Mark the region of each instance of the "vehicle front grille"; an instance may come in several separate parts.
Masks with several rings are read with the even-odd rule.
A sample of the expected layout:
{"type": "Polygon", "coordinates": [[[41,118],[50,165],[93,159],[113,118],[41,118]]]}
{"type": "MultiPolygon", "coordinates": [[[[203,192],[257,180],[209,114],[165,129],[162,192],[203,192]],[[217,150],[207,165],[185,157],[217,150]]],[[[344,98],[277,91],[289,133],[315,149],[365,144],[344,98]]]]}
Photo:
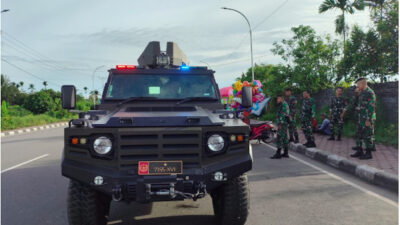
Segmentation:
{"type": "Polygon", "coordinates": [[[118,153],[120,170],[129,170],[129,171],[137,174],[138,161],[171,161],[178,160],[183,162],[183,167],[188,168],[199,167],[201,162],[202,146],[202,135],[201,128],[194,128],[189,128],[127,128],[119,129],[118,141],[119,147],[118,153]]]}

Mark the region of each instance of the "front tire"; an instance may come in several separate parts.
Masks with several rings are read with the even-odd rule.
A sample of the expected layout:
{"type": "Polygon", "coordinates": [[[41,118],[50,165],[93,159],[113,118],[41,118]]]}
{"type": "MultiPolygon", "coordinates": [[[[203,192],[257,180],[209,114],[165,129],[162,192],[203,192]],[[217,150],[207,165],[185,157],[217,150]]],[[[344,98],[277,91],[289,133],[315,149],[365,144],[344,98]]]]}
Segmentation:
{"type": "Polygon", "coordinates": [[[90,188],[90,187],[83,184],[79,182],[70,180],[70,183],[68,193],[68,198],[67,202],[68,206],[68,217],[69,225],[107,225],[107,220],[106,216],[108,215],[111,201],[111,198],[90,188]]]}
{"type": "Polygon", "coordinates": [[[249,208],[249,195],[248,182],[247,175],[241,175],[228,182],[216,190],[211,193],[212,198],[215,217],[218,225],[244,225],[247,219],[249,208]]]}

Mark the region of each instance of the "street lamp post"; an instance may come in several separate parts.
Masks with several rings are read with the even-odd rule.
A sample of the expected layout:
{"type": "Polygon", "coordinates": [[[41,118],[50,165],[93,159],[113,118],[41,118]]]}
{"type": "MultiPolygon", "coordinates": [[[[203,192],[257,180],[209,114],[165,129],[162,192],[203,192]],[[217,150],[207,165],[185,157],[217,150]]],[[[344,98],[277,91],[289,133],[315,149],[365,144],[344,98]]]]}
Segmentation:
{"type": "MultiPolygon", "coordinates": [[[[93,72],[92,77],[92,87],[93,95],[95,91],[94,86],[95,75],[96,71],[105,66],[106,65],[102,65],[97,67],[96,67],[93,72]]],[[[93,102],[95,106],[95,98],[93,98],[93,102]]]]}
{"type": "Polygon", "coordinates": [[[235,9],[225,7],[221,7],[223,8],[221,9],[234,11],[238,13],[244,17],[249,27],[250,39],[250,43],[251,57],[251,61],[252,77],[252,81],[254,81],[254,72],[253,55],[252,38],[252,31],[250,23],[246,16],[241,12],[235,9]]]}

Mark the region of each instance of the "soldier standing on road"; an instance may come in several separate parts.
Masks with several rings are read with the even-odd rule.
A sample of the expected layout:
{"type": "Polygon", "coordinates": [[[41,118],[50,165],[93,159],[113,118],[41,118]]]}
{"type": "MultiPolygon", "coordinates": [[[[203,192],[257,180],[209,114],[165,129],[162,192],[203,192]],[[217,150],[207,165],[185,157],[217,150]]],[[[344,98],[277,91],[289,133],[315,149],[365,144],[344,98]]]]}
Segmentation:
{"type": "Polygon", "coordinates": [[[309,147],[316,147],[313,136],[311,122],[314,117],[315,119],[315,104],[314,99],[310,97],[310,92],[308,91],[304,91],[303,94],[302,115],[301,119],[302,125],[302,129],[307,141],[304,145],[304,146],[309,147]]]}
{"type": "Polygon", "coordinates": [[[342,87],[338,87],[337,89],[336,87],[336,96],[331,100],[330,109],[330,127],[331,135],[329,139],[327,140],[335,140],[335,124],[337,127],[337,140],[340,141],[343,127],[343,118],[346,108],[347,104],[345,100],[342,96],[343,92],[343,88],[342,87]]]}
{"type": "Polygon", "coordinates": [[[278,127],[277,138],[277,150],[275,154],[270,158],[273,159],[279,159],[282,157],[289,157],[288,152],[288,147],[289,141],[287,136],[287,132],[289,119],[289,106],[284,99],[283,95],[278,95],[277,98],[278,109],[277,114],[277,118],[276,122],[278,127]],[[285,154],[281,155],[281,149],[284,148],[284,153],[285,154]]]}
{"type": "Polygon", "coordinates": [[[292,92],[290,88],[287,88],[285,92],[286,97],[285,101],[288,103],[289,107],[289,115],[290,119],[289,124],[289,142],[299,143],[299,139],[296,124],[296,111],[297,101],[295,97],[293,95],[292,97],[292,92]]]}
{"type": "Polygon", "coordinates": [[[346,112],[351,111],[349,110],[354,110],[355,119],[356,123],[356,146],[352,147],[353,150],[362,150],[361,132],[360,121],[360,109],[358,104],[360,92],[360,89],[357,87],[355,87],[354,91],[354,95],[351,102],[347,107],[346,112]]]}
{"type": "Polygon", "coordinates": [[[376,101],[376,97],[374,92],[367,84],[367,80],[364,78],[360,78],[356,81],[357,87],[361,92],[359,96],[358,102],[359,110],[360,108],[359,115],[359,125],[361,133],[361,139],[364,143],[366,147],[366,153],[363,152],[362,145],[358,148],[356,153],[352,154],[351,157],[359,157],[361,160],[372,159],[371,151],[373,151],[374,145],[374,125],[376,117],[375,113],[376,101]]]}

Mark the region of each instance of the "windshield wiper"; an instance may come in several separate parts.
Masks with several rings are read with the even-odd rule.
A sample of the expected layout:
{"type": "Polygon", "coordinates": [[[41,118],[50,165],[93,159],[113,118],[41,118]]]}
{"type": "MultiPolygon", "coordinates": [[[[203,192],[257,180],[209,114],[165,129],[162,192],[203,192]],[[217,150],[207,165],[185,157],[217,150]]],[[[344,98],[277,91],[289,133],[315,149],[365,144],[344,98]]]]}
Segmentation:
{"type": "Polygon", "coordinates": [[[176,104],[181,104],[187,102],[193,101],[200,100],[215,101],[219,99],[211,97],[210,97],[187,97],[189,98],[185,98],[177,102],[176,104]]]}
{"type": "Polygon", "coordinates": [[[142,96],[140,97],[131,97],[122,101],[118,103],[118,106],[122,105],[129,102],[139,100],[155,100],[159,98],[156,97],[142,96]]]}

